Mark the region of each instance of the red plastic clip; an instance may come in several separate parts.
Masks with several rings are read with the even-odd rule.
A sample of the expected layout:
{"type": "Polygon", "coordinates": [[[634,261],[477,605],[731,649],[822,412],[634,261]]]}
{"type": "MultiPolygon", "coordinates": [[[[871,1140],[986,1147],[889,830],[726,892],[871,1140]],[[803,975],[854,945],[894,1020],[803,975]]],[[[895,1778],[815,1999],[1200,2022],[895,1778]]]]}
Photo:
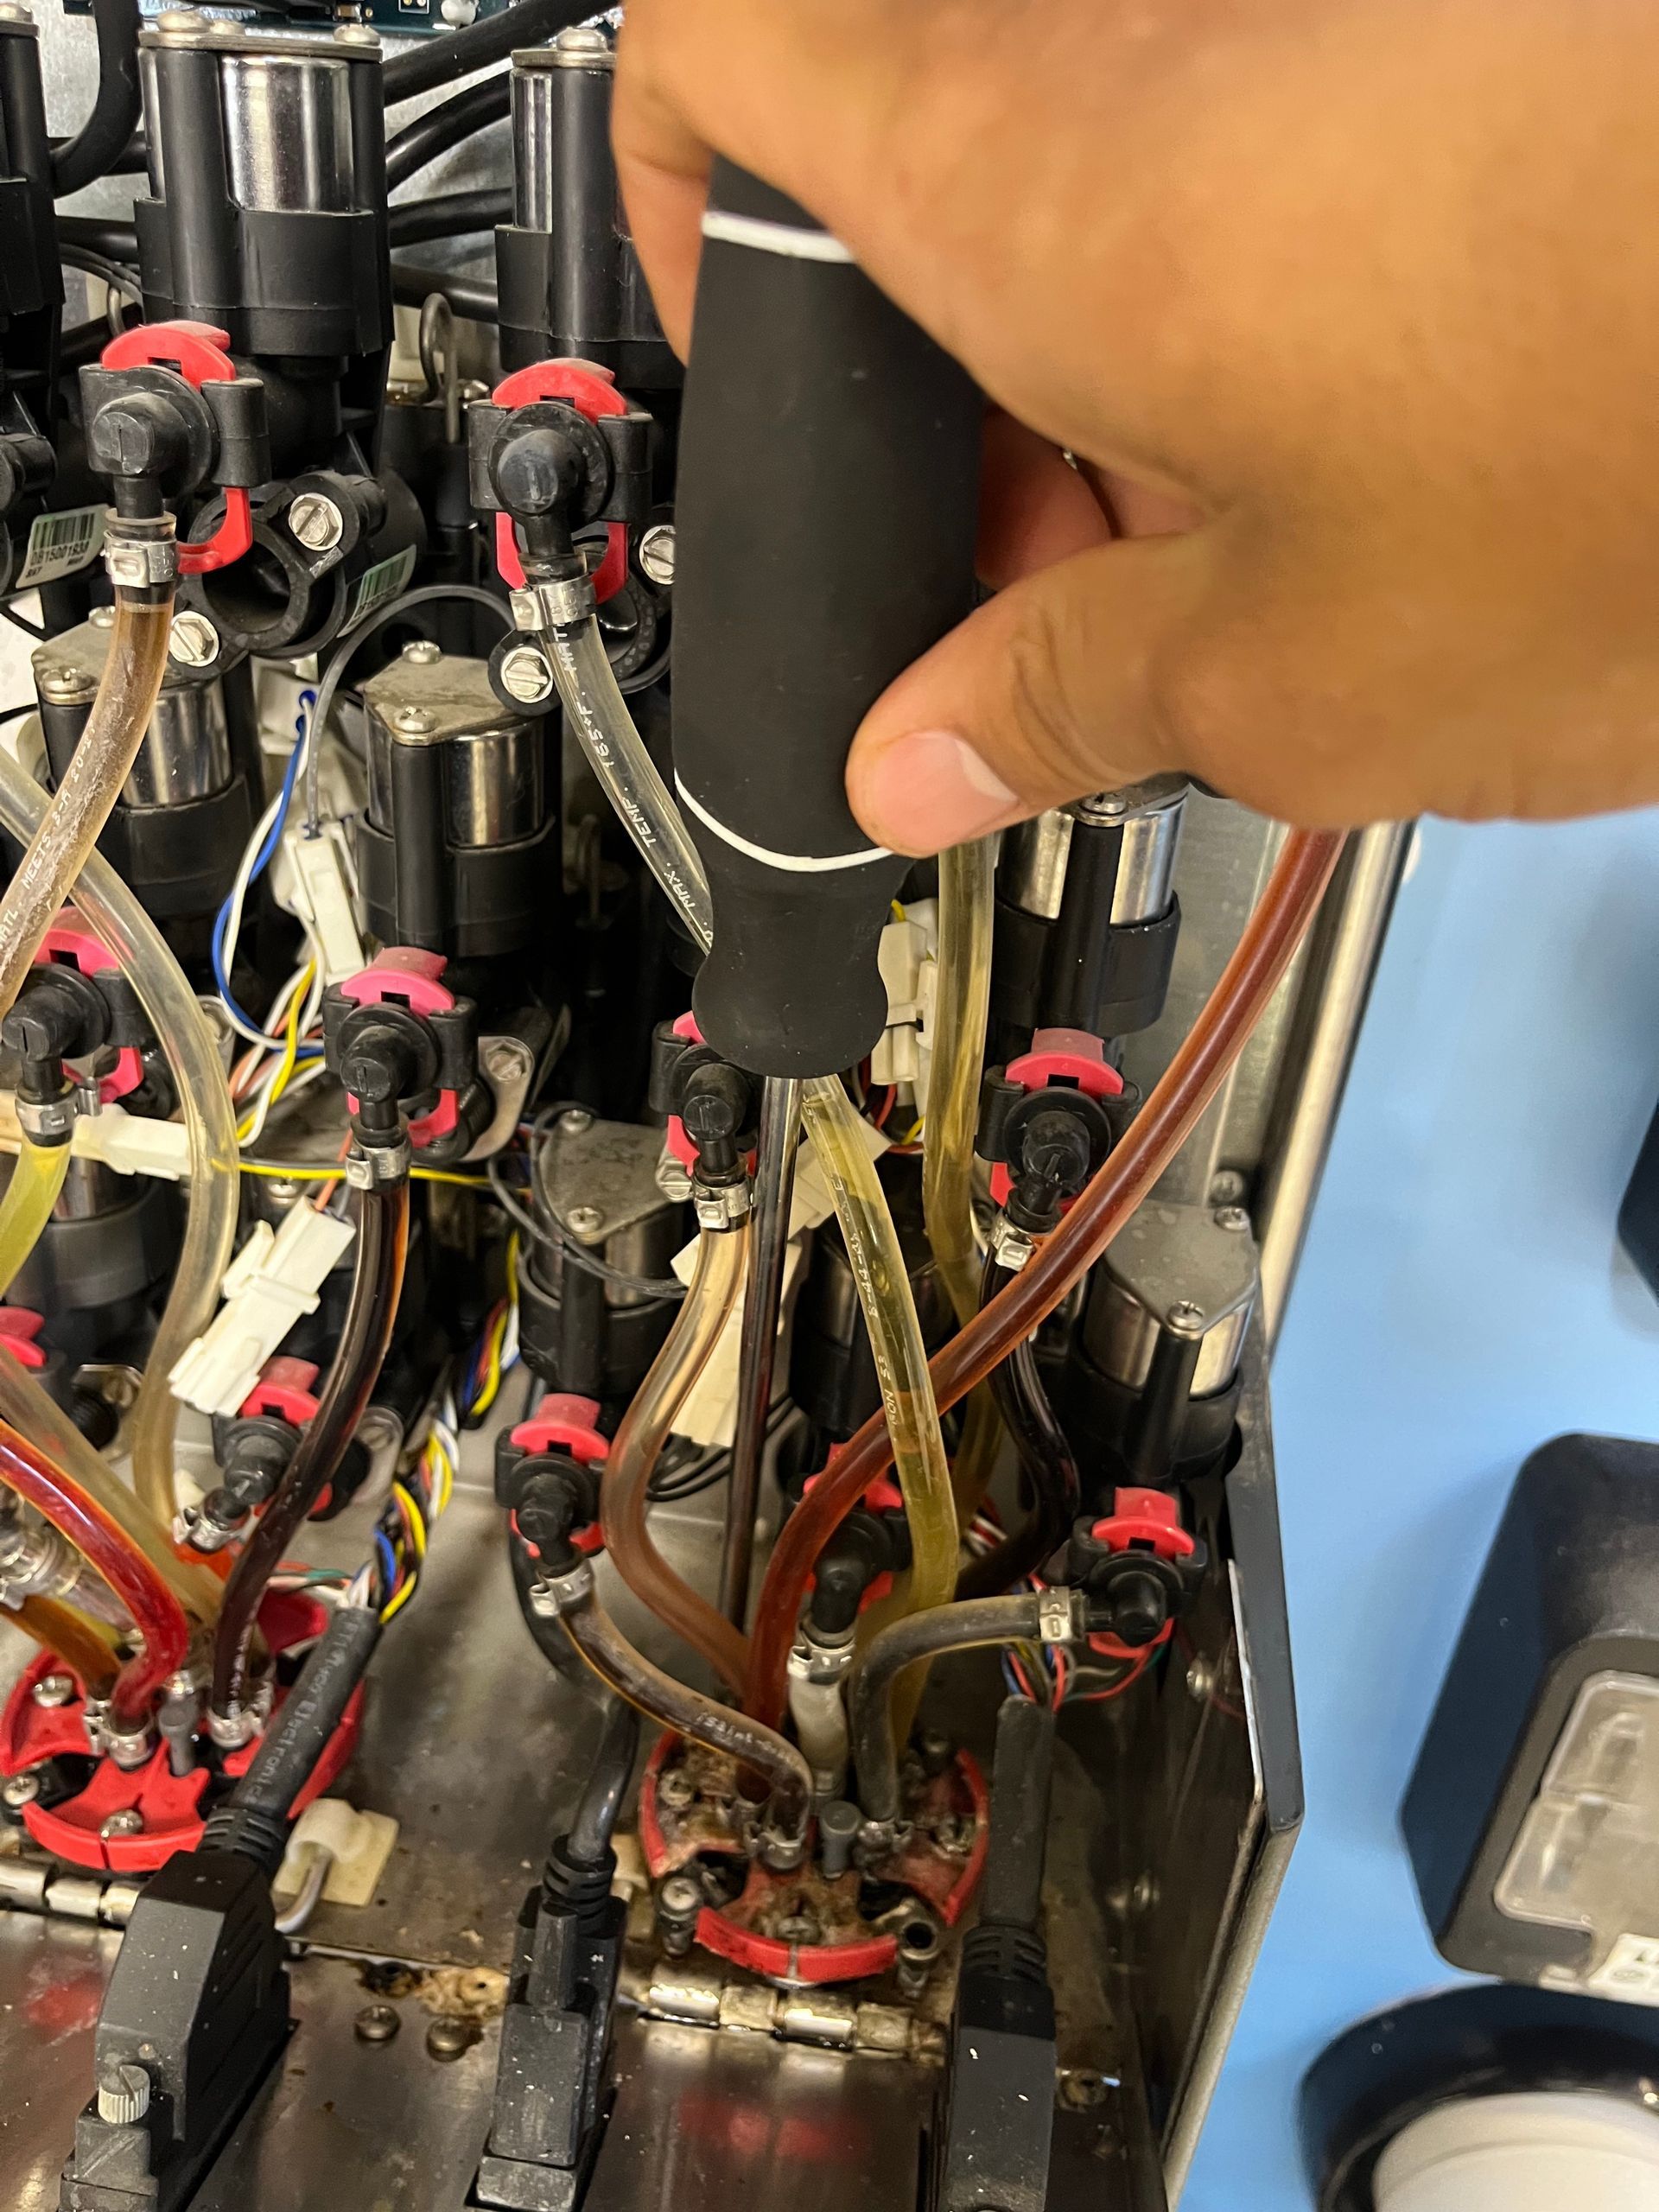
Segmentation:
{"type": "MultiPolygon", "coordinates": [[[[112,952],[86,927],[73,907],[65,906],[43,937],[34,957],[35,966],[72,965],[90,980],[118,969],[119,964],[112,952]]],[[[118,1047],[115,1070],[99,1079],[99,1094],[102,1104],[112,1104],[140,1088],[145,1077],[142,1055],[137,1046],[118,1047]]]]}
{"type": "Polygon", "coordinates": [[[276,1415],[301,1428],[315,1415],[319,1402],[310,1388],[320,1372],[315,1363],[287,1356],[277,1356],[266,1363],[260,1378],[238,1410],[241,1417],[276,1415]]]}
{"type": "MultiPolygon", "coordinates": [[[[134,327],[111,341],[101,354],[101,366],[111,371],[148,365],[171,369],[195,390],[208,383],[235,383],[238,376],[226,352],[230,334],[208,324],[182,319],[134,327]]],[[[252,542],[251,501],[247,489],[233,486],[224,490],[225,517],[211,538],[200,543],[181,542],[177,546],[178,570],[183,575],[200,575],[226,567],[249,551],[252,542]]]]}
{"type": "MultiPolygon", "coordinates": [[[[454,1007],[455,996],[442,981],[448,962],[442,954],[408,947],[391,947],[382,950],[369,966],[338,986],[341,995],[359,1006],[393,1002],[426,1017],[454,1007]]],[[[457,1094],[452,1090],[444,1089],[431,1113],[410,1121],[408,1134],[412,1148],[422,1150],[455,1128],[459,1119],[457,1094]]],[[[347,1097],[352,1110],[356,1111],[356,1100],[347,1097]]]]}
{"type": "Polygon", "coordinates": [[[1191,1558],[1196,1550],[1196,1540],[1181,1527],[1179,1504],[1173,1497],[1159,1491],[1124,1488],[1115,1492],[1113,1514],[1096,1522],[1090,1531],[1094,1540],[1115,1553],[1138,1548],[1148,1548],[1159,1558],[1172,1561],[1191,1558]]]}
{"type": "Polygon", "coordinates": [[[610,1442],[597,1427],[601,1408],[598,1402],[572,1394],[547,1393],[533,1414],[518,1423],[510,1433],[510,1443],[529,1455],[562,1449],[583,1465],[604,1461],[609,1452],[610,1442]]]}
{"type": "MultiPolygon", "coordinates": [[[[570,358],[537,363],[508,375],[491,395],[497,407],[516,408],[547,400],[562,401],[591,421],[627,414],[627,404],[615,388],[613,372],[595,365],[570,358]]],[[[606,557],[592,580],[596,601],[601,604],[614,595],[626,582],[628,560],[626,524],[608,523],[606,557]]],[[[523,589],[525,580],[512,516],[503,511],[496,521],[496,558],[499,573],[512,589],[523,589]]]]}
{"type": "Polygon", "coordinates": [[[23,1306],[0,1306],[0,1349],[10,1353],[19,1364],[34,1372],[45,1367],[48,1358],[47,1349],[36,1341],[44,1323],[44,1316],[23,1306]]]}
{"type": "MultiPolygon", "coordinates": [[[[1034,1032],[1031,1051],[1007,1065],[1006,1077],[1031,1094],[1058,1084],[1071,1087],[1097,1099],[1121,1096],[1125,1086],[1123,1078],[1105,1059],[1103,1040],[1088,1033],[1063,1027],[1034,1032]]],[[[990,1197],[997,1206],[1006,1205],[1013,1187],[1012,1172],[1005,1161],[992,1166],[989,1184],[990,1197]]]]}

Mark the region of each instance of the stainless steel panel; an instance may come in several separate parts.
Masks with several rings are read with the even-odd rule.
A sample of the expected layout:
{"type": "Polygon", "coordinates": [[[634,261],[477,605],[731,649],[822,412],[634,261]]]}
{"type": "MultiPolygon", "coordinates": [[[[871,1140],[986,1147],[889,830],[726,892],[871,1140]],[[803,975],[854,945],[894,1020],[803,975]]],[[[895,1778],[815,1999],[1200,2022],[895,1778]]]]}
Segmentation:
{"type": "Polygon", "coordinates": [[[219,64],[221,101],[232,197],[244,208],[273,212],[347,212],[353,208],[353,141],[347,61],[344,58],[278,52],[272,48],[223,54],[219,64]]]}
{"type": "Polygon", "coordinates": [[[786,2199],[791,2212],[915,2212],[921,2152],[935,2075],[898,2058],[813,2049],[758,2036],[652,2021],[630,2024],[620,2039],[618,2100],[594,2171],[585,2212],[702,2212],[702,2208],[759,2206],[786,2199]]]}

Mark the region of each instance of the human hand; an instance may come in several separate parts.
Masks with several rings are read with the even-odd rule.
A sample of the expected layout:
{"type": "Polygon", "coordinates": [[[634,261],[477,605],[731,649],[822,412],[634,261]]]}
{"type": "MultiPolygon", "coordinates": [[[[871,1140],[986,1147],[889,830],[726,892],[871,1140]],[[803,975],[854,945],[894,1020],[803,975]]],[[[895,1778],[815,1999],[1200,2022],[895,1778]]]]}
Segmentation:
{"type": "Polygon", "coordinates": [[[1651,126],[1659,24],[1651,10],[1534,0],[631,0],[620,50],[614,136],[635,233],[670,335],[687,340],[710,148],[787,190],[848,243],[873,276],[972,371],[1007,421],[991,422],[982,569],[999,595],[892,686],[855,738],[849,795],[869,834],[899,850],[927,852],[1092,791],[1178,766],[1282,819],[1337,825],[1433,810],[1465,817],[1570,814],[1659,799],[1659,631],[1649,573],[1659,531],[1659,421],[1650,365],[1659,334],[1659,136],[1651,126]]]}

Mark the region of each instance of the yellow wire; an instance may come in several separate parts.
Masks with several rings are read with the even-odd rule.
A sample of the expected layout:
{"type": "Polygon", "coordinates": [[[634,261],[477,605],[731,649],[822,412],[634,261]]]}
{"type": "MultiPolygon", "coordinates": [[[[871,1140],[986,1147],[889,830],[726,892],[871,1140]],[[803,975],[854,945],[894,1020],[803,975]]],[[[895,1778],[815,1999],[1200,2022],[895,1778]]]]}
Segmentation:
{"type": "Polygon", "coordinates": [[[382,1610],[380,1618],[384,1623],[390,1620],[412,1595],[416,1586],[416,1578],[412,1577],[404,1582],[391,1600],[382,1610]]]}
{"type": "Polygon", "coordinates": [[[426,1549],[426,1531],[420,1512],[412,1495],[403,1483],[393,1482],[392,1491],[407,1516],[417,1564],[424,1560],[426,1549]]]}
{"type": "MultiPolygon", "coordinates": [[[[340,1162],[326,1167],[244,1160],[238,1163],[241,1173],[298,1182],[323,1182],[340,1179],[345,1171],[340,1162]]],[[[444,1171],[416,1167],[410,1171],[414,1179],[448,1184],[470,1189],[488,1189],[487,1177],[464,1176],[444,1171]]]]}
{"type": "MultiPolygon", "coordinates": [[[[266,1114],[280,1097],[292,1075],[297,1054],[300,1013],[315,976],[315,962],[310,962],[300,976],[292,992],[285,1025],[283,1055],[264,1107],[266,1114]]],[[[238,1141],[244,1141],[255,1125],[259,1112],[257,1108],[244,1119],[238,1130],[238,1141]]]]}

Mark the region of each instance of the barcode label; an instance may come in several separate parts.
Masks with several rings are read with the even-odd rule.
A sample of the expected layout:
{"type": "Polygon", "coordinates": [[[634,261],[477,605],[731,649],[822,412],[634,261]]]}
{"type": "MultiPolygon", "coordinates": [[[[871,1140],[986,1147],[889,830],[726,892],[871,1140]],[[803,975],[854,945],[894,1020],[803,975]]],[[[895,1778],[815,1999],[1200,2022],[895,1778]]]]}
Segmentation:
{"type": "Polygon", "coordinates": [[[25,558],[10,588],[18,591],[61,579],[89,565],[98,555],[104,540],[106,509],[101,505],[41,514],[31,526],[25,558]]]}
{"type": "Polygon", "coordinates": [[[378,607],[403,592],[416,566],[416,552],[412,546],[371,568],[359,579],[353,589],[341,632],[342,636],[355,628],[378,607]]]}

